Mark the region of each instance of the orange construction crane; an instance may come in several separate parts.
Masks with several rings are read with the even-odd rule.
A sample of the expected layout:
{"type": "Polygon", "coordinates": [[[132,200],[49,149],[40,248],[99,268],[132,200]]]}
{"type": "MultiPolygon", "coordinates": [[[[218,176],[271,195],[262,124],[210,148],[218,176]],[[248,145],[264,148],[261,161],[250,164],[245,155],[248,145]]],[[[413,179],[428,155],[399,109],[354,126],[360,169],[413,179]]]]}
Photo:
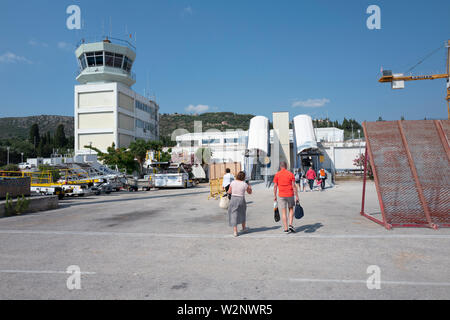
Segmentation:
{"type": "MultiPolygon", "coordinates": [[[[384,83],[388,82],[392,83],[392,89],[404,89],[404,81],[426,80],[443,79],[447,79],[447,98],[446,96],[447,103],[448,119],[450,119],[450,40],[448,40],[446,45],[447,49],[447,62],[446,73],[442,74],[427,75],[417,76],[406,76],[403,74],[394,74],[389,70],[383,71],[383,75],[379,80],[380,83],[384,83]]],[[[422,59],[416,66],[422,62],[422,59]]],[[[441,47],[437,49],[441,49],[441,47]]]]}

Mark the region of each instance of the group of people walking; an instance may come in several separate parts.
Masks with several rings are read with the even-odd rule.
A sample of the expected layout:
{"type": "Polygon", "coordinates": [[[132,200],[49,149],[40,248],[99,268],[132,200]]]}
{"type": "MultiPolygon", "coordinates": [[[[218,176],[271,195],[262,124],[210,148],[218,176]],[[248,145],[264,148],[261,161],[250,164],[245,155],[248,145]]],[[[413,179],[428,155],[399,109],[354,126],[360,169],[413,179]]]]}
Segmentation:
{"type": "MultiPolygon", "coordinates": [[[[281,218],[284,228],[284,234],[295,233],[296,231],[293,225],[294,215],[294,210],[296,203],[299,203],[298,189],[305,188],[306,182],[303,180],[308,180],[310,184],[310,189],[313,190],[313,186],[310,181],[314,182],[318,175],[321,180],[322,190],[325,186],[326,172],[322,168],[317,175],[311,167],[303,177],[298,170],[295,175],[291,172],[287,170],[287,166],[286,162],[280,162],[280,169],[274,177],[274,200],[278,209],[281,214],[281,218]]],[[[242,225],[242,233],[250,231],[246,224],[246,212],[247,206],[245,198],[245,193],[252,194],[252,188],[245,180],[246,177],[245,172],[239,172],[235,178],[231,173],[230,169],[227,169],[223,180],[222,188],[226,191],[229,200],[228,210],[229,226],[233,228],[233,236],[238,237],[238,224],[242,225]]]]}
{"type": "Polygon", "coordinates": [[[315,190],[316,185],[322,192],[325,188],[325,184],[327,177],[326,171],[322,168],[316,173],[311,166],[305,173],[302,169],[297,169],[295,175],[295,179],[298,189],[302,192],[306,192],[306,186],[309,185],[309,190],[311,191],[315,190]]]}

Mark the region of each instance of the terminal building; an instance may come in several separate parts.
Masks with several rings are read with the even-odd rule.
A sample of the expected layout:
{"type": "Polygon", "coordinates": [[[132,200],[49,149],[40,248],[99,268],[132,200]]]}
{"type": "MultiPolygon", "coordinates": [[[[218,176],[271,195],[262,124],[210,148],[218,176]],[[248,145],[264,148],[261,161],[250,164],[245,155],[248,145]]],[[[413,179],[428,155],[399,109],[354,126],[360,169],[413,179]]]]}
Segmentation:
{"type": "Polygon", "coordinates": [[[136,82],[136,77],[132,70],[133,64],[136,58],[135,48],[127,41],[113,43],[109,38],[99,42],[87,43],[81,42],[75,52],[79,66],[79,71],[76,79],[80,84],[75,86],[74,102],[75,130],[75,154],[88,154],[92,152],[87,146],[92,146],[104,152],[113,144],[116,148],[127,147],[136,139],[159,140],[159,107],[156,102],[138,94],[131,88],[136,82]]]}
{"type": "Polygon", "coordinates": [[[344,130],[336,128],[314,128],[311,117],[304,115],[297,115],[290,121],[288,112],[273,112],[273,129],[269,129],[269,118],[258,116],[251,119],[249,129],[245,131],[234,131],[216,132],[212,131],[193,133],[187,133],[176,137],[177,145],[172,150],[172,160],[176,162],[192,163],[196,162],[196,153],[199,148],[207,148],[211,150],[211,163],[226,163],[239,162],[246,172],[252,174],[252,179],[275,175],[280,161],[285,161],[290,169],[299,168],[307,168],[311,166],[317,169],[323,168],[332,173],[341,172],[357,171],[360,169],[354,165],[354,160],[364,152],[365,143],[362,139],[348,141],[344,141],[344,130]]]}

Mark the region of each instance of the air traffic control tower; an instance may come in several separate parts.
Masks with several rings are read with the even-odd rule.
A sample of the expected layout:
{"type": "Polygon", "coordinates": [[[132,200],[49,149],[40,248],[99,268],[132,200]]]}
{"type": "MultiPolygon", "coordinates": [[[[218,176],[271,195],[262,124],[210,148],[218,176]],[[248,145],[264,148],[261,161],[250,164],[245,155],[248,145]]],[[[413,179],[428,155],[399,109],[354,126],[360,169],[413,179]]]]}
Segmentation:
{"type": "Polygon", "coordinates": [[[134,92],[131,87],[136,83],[136,77],[132,71],[132,67],[136,57],[135,48],[129,42],[120,40],[113,40],[107,39],[99,42],[86,43],[82,41],[75,52],[79,65],[79,71],[76,79],[80,84],[75,86],[74,106],[75,124],[75,151],[78,155],[93,152],[85,146],[92,146],[104,152],[114,143],[116,148],[127,147],[136,139],[159,140],[159,107],[156,102],[134,92]]]}

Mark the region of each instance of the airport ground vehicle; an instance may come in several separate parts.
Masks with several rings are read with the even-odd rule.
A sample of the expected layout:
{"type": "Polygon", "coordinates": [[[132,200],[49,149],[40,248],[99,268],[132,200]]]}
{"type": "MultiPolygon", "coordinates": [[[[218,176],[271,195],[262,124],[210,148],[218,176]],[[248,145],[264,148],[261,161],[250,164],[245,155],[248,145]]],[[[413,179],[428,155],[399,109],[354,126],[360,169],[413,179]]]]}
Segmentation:
{"type": "Polygon", "coordinates": [[[32,168],[32,165],[31,164],[26,162],[23,162],[18,164],[19,169],[24,170],[28,170],[32,168]]]}
{"type": "Polygon", "coordinates": [[[140,189],[144,191],[149,191],[153,187],[152,178],[150,175],[146,175],[143,179],[139,179],[135,177],[128,177],[126,186],[127,190],[131,192],[133,191],[137,191],[140,189]]]}
{"type": "Polygon", "coordinates": [[[153,184],[155,188],[186,188],[195,186],[192,171],[188,167],[183,164],[171,163],[152,163],[149,169],[154,171],[148,175],[153,179],[153,184]]]}
{"type": "Polygon", "coordinates": [[[62,187],[56,186],[31,186],[31,192],[34,193],[44,195],[57,195],[59,199],[60,200],[61,200],[65,197],[65,193],[62,187]]]}

